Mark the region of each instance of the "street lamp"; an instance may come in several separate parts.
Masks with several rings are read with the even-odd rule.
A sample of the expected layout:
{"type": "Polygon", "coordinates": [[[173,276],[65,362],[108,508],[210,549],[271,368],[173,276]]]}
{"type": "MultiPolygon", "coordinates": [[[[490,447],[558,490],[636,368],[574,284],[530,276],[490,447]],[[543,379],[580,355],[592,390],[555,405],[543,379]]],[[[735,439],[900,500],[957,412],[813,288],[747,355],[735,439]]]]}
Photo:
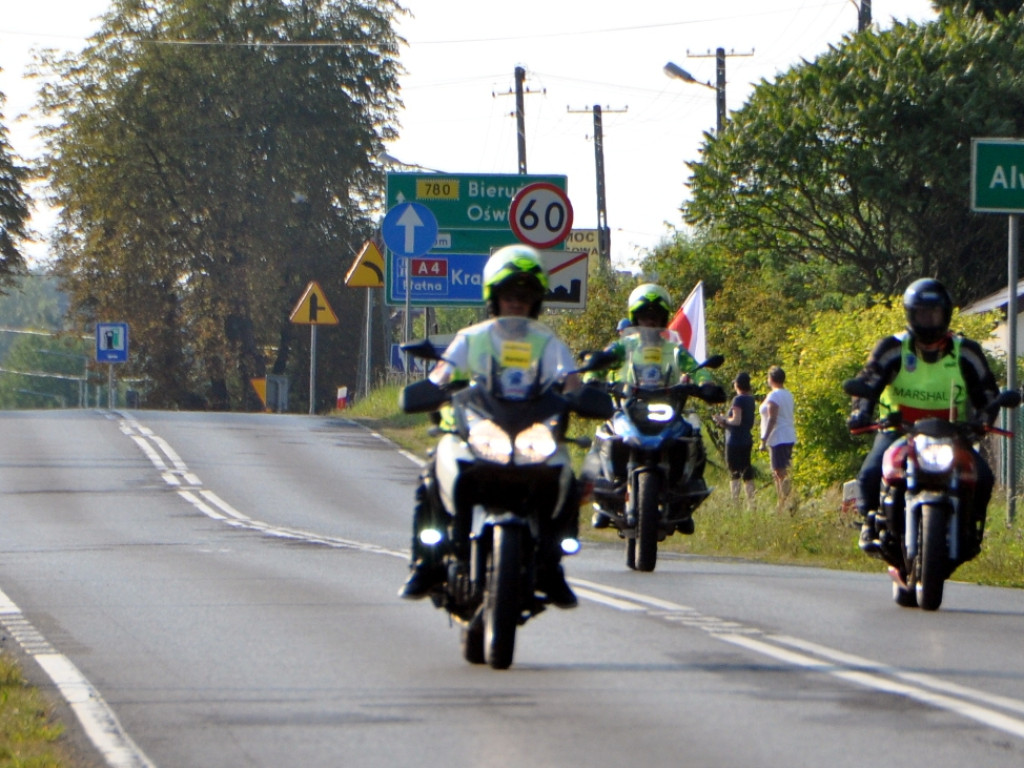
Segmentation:
{"type": "Polygon", "coordinates": [[[703,82],[698,80],[688,72],[671,61],[664,65],[663,70],[667,76],[680,79],[686,82],[700,85],[716,91],[717,113],[716,134],[720,134],[724,125],[725,113],[725,52],[723,48],[718,48],[716,52],[717,69],[717,82],[715,86],[708,82],[703,82]]]}

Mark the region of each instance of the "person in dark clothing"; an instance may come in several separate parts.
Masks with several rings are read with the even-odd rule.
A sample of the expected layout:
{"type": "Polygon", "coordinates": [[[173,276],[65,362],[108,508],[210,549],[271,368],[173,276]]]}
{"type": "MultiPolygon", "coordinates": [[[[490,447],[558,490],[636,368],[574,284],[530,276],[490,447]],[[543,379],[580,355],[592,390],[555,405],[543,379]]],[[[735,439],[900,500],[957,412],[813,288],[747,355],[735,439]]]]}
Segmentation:
{"type": "Polygon", "coordinates": [[[732,382],[736,393],[727,412],[713,417],[716,424],[725,430],[725,453],[726,463],[731,479],[731,491],[733,502],[739,502],[742,488],[745,492],[748,503],[753,501],[755,489],[753,480],[752,453],[753,444],[752,431],[754,425],[756,408],[751,389],[751,381],[748,372],[740,372],[732,382]]]}

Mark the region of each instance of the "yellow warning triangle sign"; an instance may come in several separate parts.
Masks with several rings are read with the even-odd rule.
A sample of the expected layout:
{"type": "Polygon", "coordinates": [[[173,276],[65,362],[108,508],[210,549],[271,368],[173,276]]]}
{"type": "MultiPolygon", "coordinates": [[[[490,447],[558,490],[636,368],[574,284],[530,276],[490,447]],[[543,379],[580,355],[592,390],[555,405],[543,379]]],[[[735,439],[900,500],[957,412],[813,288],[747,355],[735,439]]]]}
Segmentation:
{"type": "Polygon", "coordinates": [[[299,324],[319,325],[338,324],[339,320],[328,303],[321,287],[314,281],[309,284],[300,300],[291,313],[290,319],[292,323],[299,324]]]}
{"type": "Polygon", "coordinates": [[[367,240],[347,274],[345,280],[347,287],[366,287],[370,288],[383,287],[384,283],[384,259],[376,244],[372,241],[367,240]]]}

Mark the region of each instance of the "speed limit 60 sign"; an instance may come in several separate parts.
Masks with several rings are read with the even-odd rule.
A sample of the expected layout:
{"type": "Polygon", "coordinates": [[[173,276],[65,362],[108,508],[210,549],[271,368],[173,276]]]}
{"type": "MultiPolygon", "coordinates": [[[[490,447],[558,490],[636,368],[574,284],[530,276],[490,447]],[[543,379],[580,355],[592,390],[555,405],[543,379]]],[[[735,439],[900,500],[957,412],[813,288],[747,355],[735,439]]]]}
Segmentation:
{"type": "Polygon", "coordinates": [[[573,210],[567,195],[563,190],[550,183],[538,182],[523,187],[513,198],[509,211],[509,221],[515,236],[522,242],[538,248],[548,248],[563,242],[570,234],[573,218],[573,210]]]}

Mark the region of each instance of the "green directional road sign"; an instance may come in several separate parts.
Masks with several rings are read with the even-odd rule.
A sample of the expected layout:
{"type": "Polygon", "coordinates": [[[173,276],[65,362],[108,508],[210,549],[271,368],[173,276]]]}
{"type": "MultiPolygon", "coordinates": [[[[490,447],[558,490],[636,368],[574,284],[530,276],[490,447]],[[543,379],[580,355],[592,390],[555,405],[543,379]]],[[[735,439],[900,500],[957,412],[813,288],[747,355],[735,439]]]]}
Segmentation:
{"type": "Polygon", "coordinates": [[[971,209],[978,212],[1006,213],[1013,214],[1024,213],[1024,140],[1005,138],[973,138],[972,146],[971,209]]]}
{"type": "MultiPolygon", "coordinates": [[[[475,255],[488,256],[494,249],[519,242],[508,220],[510,207],[517,194],[523,187],[538,183],[548,183],[563,191],[567,191],[567,177],[554,175],[491,174],[387,173],[386,208],[390,210],[402,203],[413,202],[427,207],[437,220],[438,228],[436,242],[428,255],[456,259],[470,258],[475,255]]],[[[454,293],[439,292],[427,298],[421,297],[414,284],[410,297],[412,302],[438,306],[457,305],[466,302],[454,293]]],[[[403,270],[395,253],[389,250],[386,266],[386,284],[391,286],[403,270]]],[[[390,293],[384,297],[387,304],[401,303],[390,293]]],[[[559,243],[550,250],[564,250],[564,243],[559,243]]]]}
{"type": "Polygon", "coordinates": [[[466,229],[509,230],[508,214],[511,203],[520,189],[532,183],[545,182],[567,191],[567,176],[508,174],[460,174],[388,173],[386,209],[390,210],[396,204],[409,201],[423,204],[428,207],[437,219],[440,231],[466,229]]]}

